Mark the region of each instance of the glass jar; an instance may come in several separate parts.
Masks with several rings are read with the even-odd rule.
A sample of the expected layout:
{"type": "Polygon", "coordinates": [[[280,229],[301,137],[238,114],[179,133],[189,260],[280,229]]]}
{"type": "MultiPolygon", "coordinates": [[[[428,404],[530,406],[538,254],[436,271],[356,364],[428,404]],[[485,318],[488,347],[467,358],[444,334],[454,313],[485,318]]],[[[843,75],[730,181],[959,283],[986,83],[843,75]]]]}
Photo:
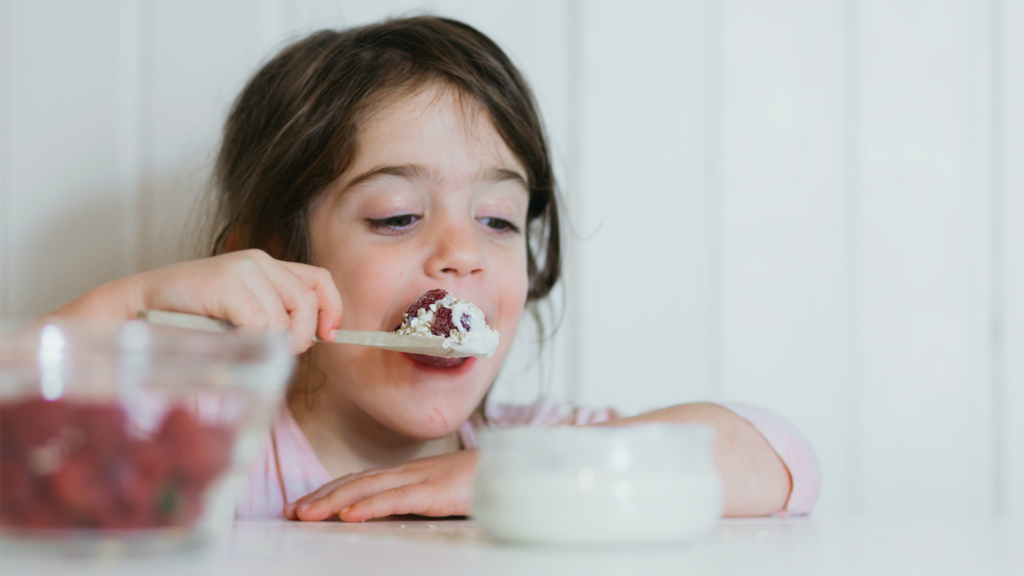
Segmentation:
{"type": "Polygon", "coordinates": [[[44,543],[77,547],[115,540],[140,548],[164,548],[201,542],[231,525],[248,461],[257,452],[283,394],[294,364],[284,334],[212,333],[151,325],[143,322],[65,321],[42,321],[0,339],[0,532],[7,542],[44,543]]]}

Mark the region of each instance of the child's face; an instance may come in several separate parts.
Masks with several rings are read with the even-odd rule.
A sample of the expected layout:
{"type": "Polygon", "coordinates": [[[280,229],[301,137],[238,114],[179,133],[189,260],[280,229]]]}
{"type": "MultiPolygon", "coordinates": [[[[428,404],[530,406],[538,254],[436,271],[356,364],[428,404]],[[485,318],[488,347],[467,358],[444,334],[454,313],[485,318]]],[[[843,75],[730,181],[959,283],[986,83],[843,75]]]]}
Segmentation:
{"type": "Polygon", "coordinates": [[[482,110],[468,112],[449,91],[432,89],[382,108],[361,126],[357,158],[344,175],[331,185],[311,211],[309,225],[315,264],[331,271],[345,305],[341,329],[391,331],[398,327],[408,306],[425,291],[439,287],[482,308],[488,323],[500,333],[500,345],[491,359],[430,360],[399,353],[348,345],[316,347],[317,367],[327,373],[326,397],[333,405],[355,407],[391,429],[411,438],[438,438],[453,432],[470,415],[492,383],[514,339],[525,304],[528,286],[525,230],[529,197],[525,171],[496,132],[482,110]]]}

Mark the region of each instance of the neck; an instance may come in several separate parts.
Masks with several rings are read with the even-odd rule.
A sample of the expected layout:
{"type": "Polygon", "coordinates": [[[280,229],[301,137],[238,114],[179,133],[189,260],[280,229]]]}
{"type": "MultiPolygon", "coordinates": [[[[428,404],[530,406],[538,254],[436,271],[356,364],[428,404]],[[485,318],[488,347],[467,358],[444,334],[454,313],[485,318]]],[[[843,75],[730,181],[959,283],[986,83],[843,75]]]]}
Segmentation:
{"type": "Polygon", "coordinates": [[[459,438],[457,433],[436,440],[426,440],[411,438],[398,433],[377,421],[349,399],[339,394],[332,394],[329,384],[317,396],[314,402],[308,402],[306,396],[301,394],[289,395],[288,406],[293,416],[323,465],[332,476],[336,477],[369,469],[393,467],[410,460],[450,452],[459,449],[459,438]]]}

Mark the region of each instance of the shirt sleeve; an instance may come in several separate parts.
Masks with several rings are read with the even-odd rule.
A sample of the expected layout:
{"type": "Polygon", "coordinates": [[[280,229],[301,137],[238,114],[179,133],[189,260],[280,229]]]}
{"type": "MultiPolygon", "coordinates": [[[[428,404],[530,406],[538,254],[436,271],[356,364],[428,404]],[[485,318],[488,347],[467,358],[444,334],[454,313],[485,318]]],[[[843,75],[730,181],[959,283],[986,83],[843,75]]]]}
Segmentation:
{"type": "Polygon", "coordinates": [[[774,516],[805,515],[812,511],[818,497],[820,488],[820,468],[815,454],[809,443],[794,425],[773,411],[754,405],[731,402],[718,404],[742,417],[754,426],[766,439],[781,459],[789,472],[791,480],[791,491],[783,510],[774,516]]]}

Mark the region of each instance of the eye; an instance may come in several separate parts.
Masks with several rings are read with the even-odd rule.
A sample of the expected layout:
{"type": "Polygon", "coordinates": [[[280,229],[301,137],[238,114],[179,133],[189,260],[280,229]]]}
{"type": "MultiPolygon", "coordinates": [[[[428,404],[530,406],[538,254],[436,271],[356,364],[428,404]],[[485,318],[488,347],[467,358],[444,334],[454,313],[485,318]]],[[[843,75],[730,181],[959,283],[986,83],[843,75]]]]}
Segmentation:
{"type": "Polygon", "coordinates": [[[517,233],[520,231],[518,227],[511,222],[502,218],[490,217],[485,217],[477,219],[484,225],[496,231],[517,233]]]}
{"type": "Polygon", "coordinates": [[[487,216],[482,218],[477,218],[477,220],[491,230],[507,233],[518,233],[519,229],[515,224],[504,218],[497,218],[493,216],[487,216]]]}
{"type": "Polygon", "coordinates": [[[410,227],[421,218],[419,215],[411,214],[402,214],[378,219],[367,218],[366,222],[370,229],[386,232],[400,232],[410,227]]]}

